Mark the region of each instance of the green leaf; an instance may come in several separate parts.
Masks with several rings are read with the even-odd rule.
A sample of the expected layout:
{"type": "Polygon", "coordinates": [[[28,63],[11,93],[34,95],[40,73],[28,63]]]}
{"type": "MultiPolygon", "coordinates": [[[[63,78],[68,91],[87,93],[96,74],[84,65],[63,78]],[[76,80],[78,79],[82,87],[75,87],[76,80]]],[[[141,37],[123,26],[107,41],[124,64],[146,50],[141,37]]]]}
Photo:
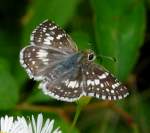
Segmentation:
{"type": "Polygon", "coordinates": [[[19,27],[17,27],[15,28],[18,30],[14,31],[9,30],[11,31],[3,30],[5,29],[0,30],[0,57],[2,57],[8,60],[9,60],[10,70],[13,75],[14,78],[16,79],[18,86],[23,84],[24,81],[26,77],[25,78],[26,74],[21,72],[23,72],[23,70],[19,62],[19,55],[20,45],[19,47],[20,41],[20,33],[18,29],[17,28],[19,27]]]}
{"type": "Polygon", "coordinates": [[[81,50],[85,50],[85,48],[88,49],[90,49],[92,44],[88,43],[90,42],[90,38],[88,34],[84,32],[80,31],[75,31],[72,33],[71,34],[73,38],[74,41],[75,39],[75,43],[76,42],[79,49],[81,50]]]}
{"type": "Polygon", "coordinates": [[[135,0],[110,0],[108,1],[104,0],[98,1],[100,0],[93,0],[92,3],[93,8],[95,12],[95,31],[96,35],[97,47],[98,52],[102,54],[103,55],[114,57],[117,59],[117,63],[113,63],[109,61],[103,61],[103,65],[114,73],[116,73],[120,80],[125,80],[135,64],[139,53],[139,49],[143,42],[144,37],[145,23],[145,10],[143,1],[138,2],[135,0]]]}
{"type": "Polygon", "coordinates": [[[44,102],[51,102],[49,101],[54,100],[49,96],[44,94],[40,88],[40,90],[36,87],[30,96],[27,100],[27,102],[31,103],[44,102]]]}
{"type": "Polygon", "coordinates": [[[14,73],[15,75],[15,77],[17,81],[17,83],[20,87],[21,89],[22,85],[24,85],[25,80],[29,79],[28,75],[25,70],[21,65],[19,61],[19,58],[17,58],[15,68],[16,66],[16,69],[14,73]]]}
{"type": "MultiPolygon", "coordinates": [[[[18,37],[19,38],[17,30],[16,32],[14,32],[5,30],[1,29],[3,30],[0,30],[0,57],[4,58],[8,60],[9,60],[9,65],[12,65],[14,68],[14,65],[15,67],[14,62],[16,62],[16,59],[18,62],[18,58],[17,58],[19,54],[18,52],[19,50],[19,45],[18,47],[19,41],[18,37]]],[[[13,71],[14,73],[16,69],[14,69],[13,71]]]]}
{"type": "Polygon", "coordinates": [[[4,110],[13,108],[16,104],[18,100],[18,87],[14,78],[10,73],[9,68],[9,64],[6,60],[2,59],[0,59],[0,86],[1,84],[0,89],[0,110],[4,110]]]}

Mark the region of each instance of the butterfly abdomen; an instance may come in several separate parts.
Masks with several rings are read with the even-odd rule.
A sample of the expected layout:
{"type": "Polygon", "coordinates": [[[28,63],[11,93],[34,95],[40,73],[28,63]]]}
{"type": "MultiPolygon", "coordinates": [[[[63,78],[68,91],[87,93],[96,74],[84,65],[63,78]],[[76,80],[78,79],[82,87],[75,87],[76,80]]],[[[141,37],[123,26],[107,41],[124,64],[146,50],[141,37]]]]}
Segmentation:
{"type": "Polygon", "coordinates": [[[62,65],[62,69],[65,70],[71,69],[76,67],[73,66],[78,66],[81,59],[82,59],[82,55],[79,53],[75,53],[77,54],[74,54],[68,57],[67,59],[63,61],[61,65],[62,65]]]}
{"type": "Polygon", "coordinates": [[[77,53],[72,55],[71,55],[65,59],[63,59],[59,62],[56,63],[53,67],[49,68],[48,73],[48,75],[46,72],[47,77],[49,77],[51,81],[59,80],[63,79],[65,75],[70,73],[70,74],[75,71],[79,71],[78,70],[80,66],[79,67],[79,63],[78,59],[79,61],[81,57],[80,57],[81,55],[77,53]],[[74,67],[75,66],[77,67],[74,67]]]}

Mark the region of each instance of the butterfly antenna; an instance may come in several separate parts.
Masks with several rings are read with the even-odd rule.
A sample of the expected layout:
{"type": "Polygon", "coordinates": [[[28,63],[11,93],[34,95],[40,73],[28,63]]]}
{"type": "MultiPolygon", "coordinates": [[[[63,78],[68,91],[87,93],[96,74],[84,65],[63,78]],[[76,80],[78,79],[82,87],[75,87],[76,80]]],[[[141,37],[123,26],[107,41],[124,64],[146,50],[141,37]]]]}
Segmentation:
{"type": "Polygon", "coordinates": [[[109,60],[113,62],[116,62],[117,61],[115,57],[106,56],[102,55],[100,55],[96,57],[99,58],[102,60],[104,59],[104,58],[109,60]]]}

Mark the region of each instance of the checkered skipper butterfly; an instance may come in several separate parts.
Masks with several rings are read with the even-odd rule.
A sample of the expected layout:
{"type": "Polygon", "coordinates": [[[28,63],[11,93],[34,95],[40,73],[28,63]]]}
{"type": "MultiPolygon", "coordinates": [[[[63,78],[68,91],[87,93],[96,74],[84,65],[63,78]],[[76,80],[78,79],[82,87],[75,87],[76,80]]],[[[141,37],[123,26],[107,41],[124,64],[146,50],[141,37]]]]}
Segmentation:
{"type": "Polygon", "coordinates": [[[75,43],[67,33],[53,22],[47,20],[42,23],[32,32],[30,45],[22,49],[20,53],[20,61],[21,65],[25,68],[29,76],[35,80],[40,81],[40,87],[44,93],[56,99],[64,101],[72,102],[79,99],[82,96],[92,96],[100,99],[107,100],[114,100],[121,99],[127,96],[128,92],[127,88],[120,83],[114,76],[105,70],[100,66],[94,63],[95,56],[94,52],[90,50],[82,51],[78,51],[75,43]]]}

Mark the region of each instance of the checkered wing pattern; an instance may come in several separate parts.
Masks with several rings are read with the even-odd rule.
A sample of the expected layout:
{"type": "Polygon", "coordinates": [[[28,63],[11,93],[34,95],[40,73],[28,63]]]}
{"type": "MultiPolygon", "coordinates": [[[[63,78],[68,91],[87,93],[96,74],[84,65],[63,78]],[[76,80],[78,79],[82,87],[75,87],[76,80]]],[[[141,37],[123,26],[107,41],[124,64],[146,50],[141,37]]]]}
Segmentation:
{"type": "Polygon", "coordinates": [[[65,52],[70,53],[77,51],[77,47],[75,43],[71,38],[61,27],[57,25],[52,21],[47,20],[45,21],[38,26],[36,28],[32,33],[30,38],[32,46],[33,45],[41,46],[43,47],[54,48],[62,50],[65,52]]]}
{"type": "Polygon", "coordinates": [[[30,45],[22,49],[20,53],[20,61],[21,65],[25,68],[30,78],[34,78],[36,80],[40,80],[44,79],[43,75],[46,73],[46,69],[54,65],[58,62],[62,60],[67,56],[77,51],[76,45],[70,37],[70,36],[65,33],[65,31],[58,26],[53,22],[48,20],[46,20],[38,26],[37,25],[36,29],[32,32],[30,45]]]}
{"type": "Polygon", "coordinates": [[[27,72],[30,77],[30,78],[34,78],[36,80],[41,80],[45,77],[42,76],[45,75],[46,71],[49,68],[47,67],[52,67],[54,65],[59,61],[63,60],[67,55],[59,51],[57,51],[53,49],[48,49],[35,46],[31,46],[33,45],[26,47],[20,52],[20,62],[24,68],[25,68],[27,72]]]}
{"type": "Polygon", "coordinates": [[[128,91],[126,87],[119,82],[112,74],[102,69],[101,68],[101,67],[95,64],[91,64],[91,65],[87,67],[84,71],[85,78],[86,84],[84,88],[84,92],[86,96],[93,96],[100,99],[107,100],[116,100],[121,99],[127,96],[128,95],[128,91]]]}
{"type": "Polygon", "coordinates": [[[39,87],[42,89],[45,94],[50,96],[58,100],[72,102],[78,100],[83,94],[82,77],[80,72],[76,72],[78,73],[73,73],[64,75],[64,77],[59,80],[58,80],[55,82],[51,82],[47,80],[42,82],[39,87]],[[75,74],[74,77],[72,74],[75,74]]]}

